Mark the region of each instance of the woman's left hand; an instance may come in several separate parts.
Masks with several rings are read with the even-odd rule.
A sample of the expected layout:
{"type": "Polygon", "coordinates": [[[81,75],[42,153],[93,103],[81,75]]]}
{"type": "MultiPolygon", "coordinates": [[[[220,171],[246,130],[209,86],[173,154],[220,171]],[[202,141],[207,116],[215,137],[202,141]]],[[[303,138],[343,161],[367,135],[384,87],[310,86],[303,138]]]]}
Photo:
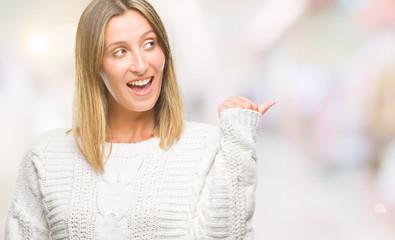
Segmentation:
{"type": "Polygon", "coordinates": [[[263,114],[271,107],[276,103],[273,101],[267,101],[258,106],[258,105],[249,99],[245,97],[241,96],[238,97],[232,97],[227,100],[224,101],[218,108],[218,114],[220,114],[223,110],[231,108],[235,108],[248,109],[259,112],[263,114]]]}

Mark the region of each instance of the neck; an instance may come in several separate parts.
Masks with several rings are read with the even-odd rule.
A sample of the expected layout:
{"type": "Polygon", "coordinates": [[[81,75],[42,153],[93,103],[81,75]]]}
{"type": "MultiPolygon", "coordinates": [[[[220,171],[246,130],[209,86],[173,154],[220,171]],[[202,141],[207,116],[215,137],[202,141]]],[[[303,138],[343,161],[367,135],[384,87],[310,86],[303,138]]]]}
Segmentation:
{"type": "Polygon", "coordinates": [[[155,124],[154,113],[153,109],[143,112],[132,112],[128,110],[122,109],[121,108],[112,106],[110,108],[109,116],[112,141],[114,143],[135,143],[139,142],[144,141],[153,137],[153,131],[155,124]]]}

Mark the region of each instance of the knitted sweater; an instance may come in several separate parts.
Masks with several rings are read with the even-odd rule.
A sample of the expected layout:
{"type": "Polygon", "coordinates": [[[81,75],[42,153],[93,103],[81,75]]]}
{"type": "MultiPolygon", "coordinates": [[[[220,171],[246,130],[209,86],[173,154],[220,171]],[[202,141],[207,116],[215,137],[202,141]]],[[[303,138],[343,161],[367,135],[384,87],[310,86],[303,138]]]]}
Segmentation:
{"type": "Polygon", "coordinates": [[[253,232],[250,222],[254,209],[254,194],[256,186],[256,165],[255,142],[263,116],[256,111],[237,109],[222,110],[220,127],[212,125],[185,121],[182,137],[168,150],[164,150],[159,147],[159,138],[154,138],[134,144],[120,143],[112,144],[112,153],[105,165],[104,172],[97,175],[77,149],[72,134],[62,129],[52,130],[39,136],[28,149],[21,163],[14,200],[8,215],[6,226],[6,239],[54,239],[101,239],[105,240],[142,239],[172,240],[179,239],[253,239],[253,232]]]}

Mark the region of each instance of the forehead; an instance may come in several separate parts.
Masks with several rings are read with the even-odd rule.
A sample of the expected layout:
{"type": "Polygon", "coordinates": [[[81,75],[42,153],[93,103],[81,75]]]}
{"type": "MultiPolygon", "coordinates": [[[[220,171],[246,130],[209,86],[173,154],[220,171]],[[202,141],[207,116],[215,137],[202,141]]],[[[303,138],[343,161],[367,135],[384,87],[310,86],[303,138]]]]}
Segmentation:
{"type": "Polygon", "coordinates": [[[115,16],[110,19],[107,24],[105,28],[105,41],[118,40],[125,37],[129,38],[132,37],[138,37],[147,32],[153,30],[147,19],[139,12],[135,10],[127,10],[124,14],[115,16]]]}

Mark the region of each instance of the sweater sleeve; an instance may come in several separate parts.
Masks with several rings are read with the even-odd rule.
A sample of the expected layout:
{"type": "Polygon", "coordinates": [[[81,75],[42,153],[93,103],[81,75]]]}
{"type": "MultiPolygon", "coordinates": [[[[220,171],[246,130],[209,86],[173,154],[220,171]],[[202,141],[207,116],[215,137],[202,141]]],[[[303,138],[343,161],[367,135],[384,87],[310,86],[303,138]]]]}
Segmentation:
{"type": "Polygon", "coordinates": [[[39,169],[38,156],[28,149],[20,165],[17,181],[15,194],[13,202],[8,214],[6,225],[5,236],[5,240],[15,240],[22,239],[26,240],[41,239],[39,240],[49,239],[49,231],[46,216],[42,202],[42,195],[40,189],[39,169]]]}
{"type": "Polygon", "coordinates": [[[258,112],[250,110],[238,109],[228,109],[221,112],[221,123],[219,136],[211,144],[217,148],[212,164],[208,171],[198,202],[193,218],[192,223],[193,224],[189,239],[236,239],[238,240],[253,239],[253,230],[250,223],[254,211],[255,203],[255,192],[257,180],[256,171],[256,140],[262,120],[262,115],[258,112]]]}

